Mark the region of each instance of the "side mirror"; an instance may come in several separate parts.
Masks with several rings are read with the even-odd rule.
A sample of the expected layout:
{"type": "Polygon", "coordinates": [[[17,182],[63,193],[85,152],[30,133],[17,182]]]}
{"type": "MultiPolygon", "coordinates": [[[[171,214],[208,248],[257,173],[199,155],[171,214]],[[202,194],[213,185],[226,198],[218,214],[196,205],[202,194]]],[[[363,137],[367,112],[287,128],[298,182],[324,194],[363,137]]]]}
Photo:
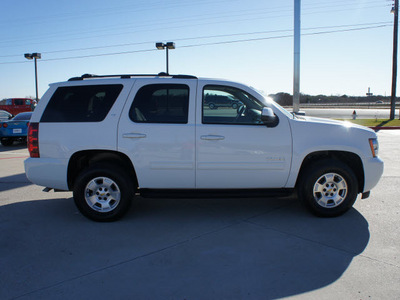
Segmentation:
{"type": "Polygon", "coordinates": [[[267,127],[275,127],[277,126],[279,122],[279,118],[275,115],[272,109],[268,107],[265,107],[262,109],[261,120],[267,127]]]}

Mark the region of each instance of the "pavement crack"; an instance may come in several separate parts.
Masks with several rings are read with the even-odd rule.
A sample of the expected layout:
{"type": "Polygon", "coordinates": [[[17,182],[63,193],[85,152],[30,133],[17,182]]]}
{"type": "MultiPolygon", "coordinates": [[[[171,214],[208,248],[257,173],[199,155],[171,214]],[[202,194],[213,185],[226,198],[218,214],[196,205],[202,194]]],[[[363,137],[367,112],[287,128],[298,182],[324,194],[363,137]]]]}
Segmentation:
{"type": "Polygon", "coordinates": [[[358,255],[358,256],[368,259],[372,261],[380,263],[393,267],[400,269],[400,266],[390,263],[384,261],[368,256],[361,254],[358,255]]]}

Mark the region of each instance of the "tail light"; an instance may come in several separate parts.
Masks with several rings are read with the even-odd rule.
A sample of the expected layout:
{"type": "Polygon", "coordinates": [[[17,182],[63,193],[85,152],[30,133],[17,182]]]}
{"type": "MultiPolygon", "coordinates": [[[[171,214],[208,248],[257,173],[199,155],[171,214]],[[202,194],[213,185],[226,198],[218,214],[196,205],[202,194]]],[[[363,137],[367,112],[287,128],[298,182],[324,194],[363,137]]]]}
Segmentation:
{"type": "Polygon", "coordinates": [[[38,158],[40,157],[39,148],[39,123],[30,123],[28,129],[27,143],[29,152],[30,153],[30,157],[34,158],[38,158]]]}
{"type": "Polygon", "coordinates": [[[8,126],[7,122],[6,124],[5,122],[3,125],[3,128],[7,128],[8,126]]]}

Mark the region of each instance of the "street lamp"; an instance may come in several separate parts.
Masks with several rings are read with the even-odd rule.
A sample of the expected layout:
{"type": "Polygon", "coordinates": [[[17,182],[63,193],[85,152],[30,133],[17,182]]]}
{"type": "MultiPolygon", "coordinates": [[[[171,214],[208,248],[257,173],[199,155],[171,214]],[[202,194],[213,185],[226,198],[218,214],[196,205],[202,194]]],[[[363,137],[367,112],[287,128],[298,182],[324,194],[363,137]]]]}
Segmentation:
{"type": "Polygon", "coordinates": [[[156,42],[156,47],[159,51],[160,50],[166,49],[166,72],[167,76],[169,74],[169,70],[168,65],[169,67],[168,54],[168,49],[175,49],[175,43],[173,42],[161,43],[163,42],[158,42],[157,44],[156,42]]]}
{"type": "Polygon", "coordinates": [[[396,92],[397,72],[397,58],[398,36],[398,19],[399,1],[395,0],[394,5],[391,10],[391,13],[394,13],[394,21],[393,38],[393,42],[392,75],[392,80],[391,99],[390,116],[390,120],[393,120],[395,117],[396,92]]]}
{"type": "Polygon", "coordinates": [[[35,75],[36,93],[36,101],[38,101],[38,84],[37,67],[37,59],[41,59],[41,53],[26,53],[25,52],[24,57],[29,60],[34,59],[35,71],[35,75]]]}

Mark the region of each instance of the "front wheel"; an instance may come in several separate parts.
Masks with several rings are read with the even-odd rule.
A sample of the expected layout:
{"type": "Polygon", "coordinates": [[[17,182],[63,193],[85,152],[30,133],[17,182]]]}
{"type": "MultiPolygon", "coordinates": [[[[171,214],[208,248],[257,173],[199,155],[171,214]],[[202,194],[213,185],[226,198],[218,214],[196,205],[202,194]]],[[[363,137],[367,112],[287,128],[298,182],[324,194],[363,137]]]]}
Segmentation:
{"type": "Polygon", "coordinates": [[[357,197],[358,191],[358,181],[352,169],[340,161],[333,159],[326,159],[317,162],[308,167],[302,175],[298,188],[299,196],[302,201],[309,210],[317,216],[326,217],[333,217],[341,215],[350,209],[353,205],[357,197]]]}
{"type": "Polygon", "coordinates": [[[76,205],[82,214],[93,220],[102,222],[107,221],[113,221],[122,217],[128,210],[134,195],[134,188],[132,184],[128,179],[129,177],[123,169],[111,164],[97,164],[87,168],[80,174],[76,180],[73,191],[74,200],[76,205]]]}

